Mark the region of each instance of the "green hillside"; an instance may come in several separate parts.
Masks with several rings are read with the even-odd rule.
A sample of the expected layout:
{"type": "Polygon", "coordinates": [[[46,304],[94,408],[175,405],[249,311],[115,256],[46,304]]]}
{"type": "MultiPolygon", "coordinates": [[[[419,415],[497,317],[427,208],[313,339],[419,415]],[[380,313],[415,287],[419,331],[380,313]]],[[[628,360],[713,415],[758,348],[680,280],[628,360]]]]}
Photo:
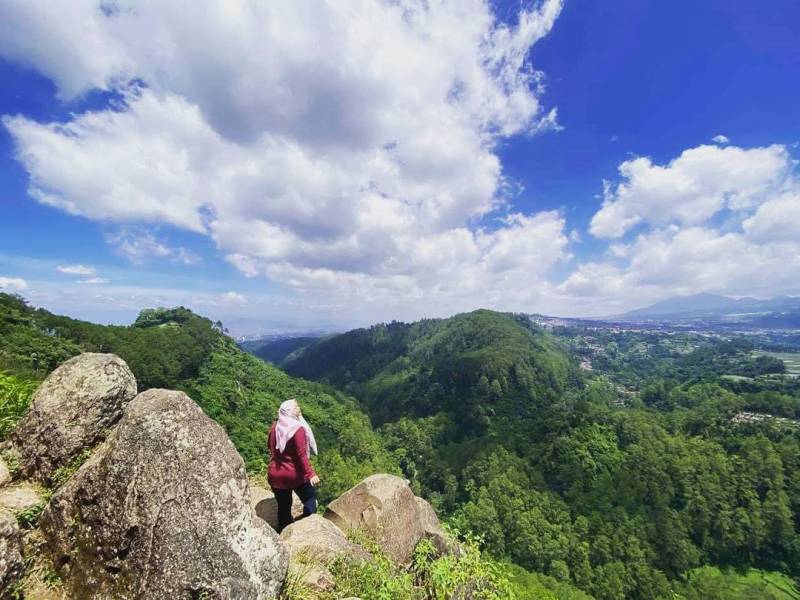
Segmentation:
{"type": "Polygon", "coordinates": [[[447,319],[380,325],[328,338],[311,345],[285,365],[290,373],[329,383],[355,396],[369,413],[409,480],[459,527],[477,532],[490,552],[540,575],[517,579],[566,582],[602,600],[707,597],[708,586],[743,594],[771,586],[726,572],[702,570],[703,565],[788,573],[764,576],[794,586],[791,577],[800,574],[800,437],[796,428],[779,428],[770,422],[742,423],[733,418],[749,400],[723,387],[716,371],[669,372],[670,380],[644,382],[640,394],[624,390],[595,374],[578,375],[572,360],[551,337],[522,316],[479,311],[447,319]]]}
{"type": "Polygon", "coordinates": [[[116,353],[126,361],[137,378],[140,391],[154,387],[184,390],[213,418],[224,426],[252,473],[262,473],[266,458],[266,430],[282,401],[289,397],[297,397],[315,430],[321,451],[316,459],[321,472],[325,473],[320,493],[322,501],[336,496],[367,475],[377,472],[399,472],[397,464],[385,449],[356,403],[344,394],[317,383],[296,379],[242,351],[221,330],[221,326],[184,308],[144,310],[132,326],[104,326],[60,316],[29,306],[18,297],[0,293],[0,433],[5,434],[22,414],[36,383],[67,358],[85,351],[116,353]]]}
{"type": "Polygon", "coordinates": [[[265,342],[261,342],[256,345],[251,344],[251,347],[247,347],[246,343],[241,345],[242,348],[265,361],[278,366],[289,356],[293,353],[304,348],[318,340],[318,337],[292,337],[265,342]]]}
{"type": "Polygon", "coordinates": [[[364,403],[374,421],[379,424],[396,420],[402,416],[425,417],[444,412],[452,415],[462,432],[471,436],[488,431],[493,421],[532,416],[555,401],[577,383],[576,371],[568,359],[537,326],[525,317],[480,310],[442,320],[424,320],[412,324],[398,323],[382,324],[319,340],[289,359],[283,366],[290,374],[324,381],[352,393],[364,403]]]}
{"type": "MultiPolygon", "coordinates": [[[[116,352],[128,362],[143,388],[158,386],[185,390],[226,429],[254,475],[263,471],[265,430],[281,400],[296,395],[316,430],[322,452],[317,459],[323,503],[368,474],[380,471],[403,473],[454,528],[475,533],[482,550],[513,566],[491,566],[508,572],[513,592],[501,597],[618,600],[772,597],[794,597],[800,566],[800,428],[734,418],[752,399],[726,388],[714,371],[687,379],[677,371],[667,380],[648,381],[622,406],[619,388],[596,375],[580,375],[573,358],[525,317],[481,311],[439,320],[381,325],[318,341],[290,361],[291,374],[319,379],[315,383],[292,376],[239,349],[220,326],[183,308],[145,310],[132,326],[100,326],[33,309],[16,297],[0,294],[0,435],[4,436],[23,412],[38,381],[63,360],[82,351],[116,352]],[[381,428],[373,431],[367,413],[381,428]]],[[[362,596],[391,575],[369,569],[355,576],[362,596]]]]}

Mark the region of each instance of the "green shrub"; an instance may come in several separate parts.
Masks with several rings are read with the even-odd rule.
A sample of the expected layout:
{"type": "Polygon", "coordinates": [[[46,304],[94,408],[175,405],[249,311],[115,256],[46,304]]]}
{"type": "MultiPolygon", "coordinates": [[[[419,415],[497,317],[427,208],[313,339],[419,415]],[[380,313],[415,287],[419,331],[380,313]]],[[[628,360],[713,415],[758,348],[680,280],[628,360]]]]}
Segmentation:
{"type": "Polygon", "coordinates": [[[377,544],[360,533],[356,533],[352,540],[366,548],[372,556],[372,561],[354,561],[342,558],[335,560],[331,566],[331,571],[334,577],[334,588],[326,598],[330,599],[354,596],[367,600],[444,600],[463,597],[478,600],[511,600],[517,597],[514,592],[505,566],[481,553],[479,549],[480,540],[468,534],[461,543],[461,553],[440,555],[430,540],[424,539],[417,545],[411,565],[407,568],[398,567],[377,544]]]}
{"type": "Polygon", "coordinates": [[[39,519],[44,509],[46,502],[42,502],[17,513],[16,518],[21,528],[26,529],[34,529],[38,524],[39,519]]]}
{"type": "Polygon", "coordinates": [[[16,377],[0,372],[0,440],[5,440],[24,414],[29,404],[34,391],[39,386],[37,382],[21,380],[16,377]]]}
{"type": "Polygon", "coordinates": [[[0,457],[6,464],[12,479],[16,479],[20,473],[21,466],[20,463],[20,457],[17,451],[8,448],[0,450],[0,457]]]}
{"type": "Polygon", "coordinates": [[[501,600],[515,597],[505,569],[501,564],[481,554],[479,549],[480,539],[469,535],[461,544],[461,552],[457,554],[440,554],[429,539],[423,539],[416,547],[412,566],[417,587],[423,592],[423,598],[433,600],[446,600],[451,598],[466,597],[476,600],[501,600]]]}

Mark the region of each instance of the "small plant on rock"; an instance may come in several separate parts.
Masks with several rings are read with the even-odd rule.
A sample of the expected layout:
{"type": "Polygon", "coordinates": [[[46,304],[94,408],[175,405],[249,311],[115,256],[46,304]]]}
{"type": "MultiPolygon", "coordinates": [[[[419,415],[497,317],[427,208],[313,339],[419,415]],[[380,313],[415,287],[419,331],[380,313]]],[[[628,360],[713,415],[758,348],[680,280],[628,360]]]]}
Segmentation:
{"type": "Polygon", "coordinates": [[[57,469],[52,476],[52,488],[56,489],[68,481],[91,455],[91,449],[87,448],[69,462],[70,463],[57,469]]]}

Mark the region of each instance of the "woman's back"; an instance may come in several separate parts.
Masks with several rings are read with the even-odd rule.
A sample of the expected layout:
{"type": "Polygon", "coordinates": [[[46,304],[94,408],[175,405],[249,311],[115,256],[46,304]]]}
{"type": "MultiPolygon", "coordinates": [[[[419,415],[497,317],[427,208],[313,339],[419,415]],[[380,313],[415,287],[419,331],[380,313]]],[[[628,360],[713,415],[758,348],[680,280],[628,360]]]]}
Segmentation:
{"type": "Polygon", "coordinates": [[[277,447],[275,424],[274,422],[268,434],[268,446],[271,456],[268,472],[268,482],[275,489],[294,489],[309,481],[315,474],[308,459],[307,444],[307,437],[303,428],[298,428],[294,435],[288,440],[282,453],[277,447]]]}

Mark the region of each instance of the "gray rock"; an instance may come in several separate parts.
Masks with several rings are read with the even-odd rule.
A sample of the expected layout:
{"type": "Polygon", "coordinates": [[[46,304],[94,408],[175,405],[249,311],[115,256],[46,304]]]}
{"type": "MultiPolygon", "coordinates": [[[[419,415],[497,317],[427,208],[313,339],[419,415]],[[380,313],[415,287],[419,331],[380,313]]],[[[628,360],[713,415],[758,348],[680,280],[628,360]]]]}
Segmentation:
{"type": "Polygon", "coordinates": [[[22,540],[19,526],[16,519],[12,513],[3,509],[0,513],[0,598],[10,598],[15,586],[21,579],[24,573],[24,563],[22,555],[22,540]]]}
{"type": "Polygon", "coordinates": [[[290,525],[283,530],[280,536],[289,548],[290,556],[290,569],[297,574],[303,583],[316,590],[328,590],[333,582],[333,578],[327,566],[338,557],[343,556],[353,560],[370,560],[370,555],[363,548],[349,541],[341,530],[330,521],[318,515],[311,515],[290,525]]]}
{"type": "Polygon", "coordinates": [[[5,487],[0,490],[0,507],[16,513],[21,512],[33,507],[44,503],[42,492],[38,487],[27,482],[5,487]]]}
{"type": "MultiPolygon", "coordinates": [[[[257,516],[267,522],[271,528],[277,531],[278,525],[278,506],[273,492],[263,487],[255,485],[250,485],[250,495],[251,505],[257,516]]],[[[299,518],[303,513],[303,507],[302,503],[297,495],[292,493],[292,514],[293,518],[299,518]]]]}
{"type": "Polygon", "coordinates": [[[112,354],[85,353],[66,361],[50,374],[34,394],[30,408],[12,436],[12,442],[20,456],[22,474],[49,484],[54,472],[60,467],[65,466],[85,449],[93,447],[103,439],[120,418],[126,404],[136,396],[136,381],[126,362],[112,354]]]}
{"type": "Polygon", "coordinates": [[[457,554],[461,554],[461,548],[458,543],[447,536],[444,532],[437,516],[432,506],[425,500],[419,497],[415,497],[418,517],[423,530],[423,536],[429,538],[439,553],[457,554]]]}
{"type": "Polygon", "coordinates": [[[327,563],[343,555],[356,559],[367,559],[371,556],[361,547],[348,540],[344,533],[334,523],[318,515],[312,515],[295,522],[284,529],[280,536],[288,547],[291,556],[302,556],[307,559],[323,563],[327,563]]]}
{"type": "Polygon", "coordinates": [[[439,523],[434,511],[428,504],[414,495],[406,480],[392,475],[378,474],[367,478],[346,492],[329,504],[324,516],[345,532],[360,528],[374,539],[393,560],[400,564],[404,564],[410,561],[416,544],[429,533],[440,533],[439,523]]]}
{"type": "Polygon", "coordinates": [[[204,597],[219,599],[265,599],[278,595],[288,568],[288,551],[272,529],[255,517],[250,505],[248,484],[243,461],[222,429],[181,391],[149,390],[136,397],[127,407],[118,427],[68,482],[56,492],[40,519],[40,526],[56,568],[74,595],[83,599],[190,599],[204,597]]]}
{"type": "Polygon", "coordinates": [[[5,461],[0,457],[0,487],[4,486],[11,482],[12,478],[10,471],[5,461]]]}

